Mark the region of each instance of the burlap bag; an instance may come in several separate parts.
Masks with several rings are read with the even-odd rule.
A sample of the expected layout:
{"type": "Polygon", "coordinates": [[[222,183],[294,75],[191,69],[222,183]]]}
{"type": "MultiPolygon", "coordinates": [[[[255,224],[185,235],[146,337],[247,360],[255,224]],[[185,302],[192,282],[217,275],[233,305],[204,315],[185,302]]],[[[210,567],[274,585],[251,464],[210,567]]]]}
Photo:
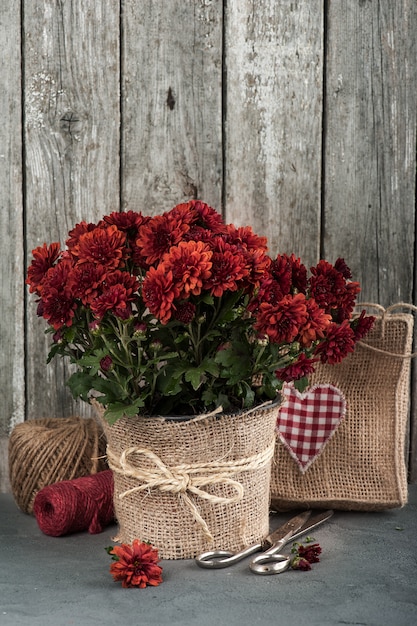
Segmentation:
{"type": "Polygon", "coordinates": [[[130,544],[135,538],[152,543],[158,550],[161,558],[168,559],[192,558],[209,549],[223,549],[236,551],[250,544],[258,542],[268,534],[271,465],[275,441],[275,428],[278,405],[270,405],[233,415],[214,414],[185,421],[176,421],[160,418],[137,417],[120,419],[112,426],[104,425],[108,441],[107,455],[109,464],[114,474],[114,503],[119,529],[116,541],[130,544]]]}
{"type": "Polygon", "coordinates": [[[371,305],[380,310],[373,329],[356,347],[355,352],[338,365],[319,365],[310,384],[328,383],[341,390],[346,399],[347,405],[346,415],[321,453],[303,474],[278,437],[272,469],[271,492],[272,507],[281,511],[296,507],[310,507],[373,511],[403,506],[407,501],[407,481],[405,453],[410,384],[409,380],[413,329],[413,317],[410,313],[393,312],[400,307],[414,309],[411,305],[398,304],[386,310],[377,305],[371,305]]]}

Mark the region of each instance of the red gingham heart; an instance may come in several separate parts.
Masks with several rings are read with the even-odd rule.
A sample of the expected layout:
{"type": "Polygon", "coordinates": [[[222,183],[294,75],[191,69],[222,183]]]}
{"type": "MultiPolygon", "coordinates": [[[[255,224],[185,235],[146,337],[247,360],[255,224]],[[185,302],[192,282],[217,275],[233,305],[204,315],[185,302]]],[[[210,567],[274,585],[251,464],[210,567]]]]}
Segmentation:
{"type": "Polygon", "coordinates": [[[300,470],[303,474],[320,454],[344,418],[346,411],[346,401],[341,391],[335,387],[329,384],[316,385],[306,392],[300,394],[290,383],[283,386],[284,402],[279,411],[277,421],[277,430],[281,441],[298,464],[300,470]]]}

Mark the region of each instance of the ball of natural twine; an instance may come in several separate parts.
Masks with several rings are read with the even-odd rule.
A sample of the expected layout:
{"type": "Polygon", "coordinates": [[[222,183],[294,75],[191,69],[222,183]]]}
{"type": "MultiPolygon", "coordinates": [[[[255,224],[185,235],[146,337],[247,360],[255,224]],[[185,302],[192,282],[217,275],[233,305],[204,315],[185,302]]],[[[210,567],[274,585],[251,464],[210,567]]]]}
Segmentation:
{"type": "Polygon", "coordinates": [[[93,418],[70,417],[68,418],[42,418],[30,420],[15,426],[9,438],[9,475],[12,492],[16,503],[21,510],[27,513],[32,513],[35,496],[44,487],[57,482],[94,474],[107,468],[104,458],[106,442],[102,429],[93,418]]]}

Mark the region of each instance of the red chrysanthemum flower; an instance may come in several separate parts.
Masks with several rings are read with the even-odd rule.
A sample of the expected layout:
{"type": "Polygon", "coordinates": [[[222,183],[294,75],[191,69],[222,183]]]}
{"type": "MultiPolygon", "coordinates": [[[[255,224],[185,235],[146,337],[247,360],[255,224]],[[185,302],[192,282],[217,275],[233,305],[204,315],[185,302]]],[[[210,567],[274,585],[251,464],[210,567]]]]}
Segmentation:
{"type": "Polygon", "coordinates": [[[165,266],[161,263],[157,268],[151,267],[147,273],[146,277],[143,283],[142,290],[143,301],[151,313],[165,325],[172,316],[174,299],[179,297],[179,293],[178,288],[174,285],[172,271],[167,271],[165,266]]]}
{"type": "Polygon", "coordinates": [[[170,251],[163,256],[163,263],[167,272],[172,271],[173,280],[179,291],[179,297],[186,299],[191,295],[200,295],[203,285],[211,276],[212,260],[213,253],[207,245],[202,242],[189,241],[187,242],[182,241],[176,246],[171,247],[170,251]]]}
{"type": "Polygon", "coordinates": [[[333,309],[332,312],[333,321],[340,323],[346,319],[350,319],[352,313],[355,306],[356,297],[360,290],[360,286],[358,282],[350,282],[346,284],[344,294],[340,296],[337,308],[333,309]]]}
{"type": "Polygon", "coordinates": [[[71,326],[77,304],[71,294],[59,292],[56,288],[48,288],[42,296],[42,305],[39,311],[41,311],[42,315],[56,331],[64,326],[71,326]]]}
{"type": "Polygon", "coordinates": [[[372,328],[374,324],[375,320],[375,316],[366,316],[366,312],[367,311],[363,310],[358,318],[357,318],[351,323],[351,327],[354,333],[354,342],[361,340],[372,328]]]}
{"type": "Polygon", "coordinates": [[[81,236],[96,229],[98,225],[92,223],[88,223],[83,221],[75,225],[73,229],[69,231],[69,237],[66,241],[66,246],[71,253],[78,244],[81,236]]]}
{"type": "Polygon", "coordinates": [[[173,312],[173,318],[185,324],[190,324],[193,320],[195,316],[196,310],[196,305],[188,300],[183,302],[177,303],[173,312]]]}
{"type": "Polygon", "coordinates": [[[139,286],[138,279],[126,272],[116,270],[106,276],[102,286],[102,291],[98,296],[89,300],[89,304],[92,311],[96,318],[102,319],[107,311],[111,311],[115,315],[123,319],[129,318],[132,313],[131,303],[135,298],[135,293],[139,286]]]}
{"type": "Polygon", "coordinates": [[[221,215],[213,208],[204,202],[197,200],[190,201],[190,208],[194,215],[197,215],[197,224],[203,226],[203,228],[210,230],[213,233],[221,233],[225,232],[225,224],[221,215]]]}
{"type": "Polygon", "coordinates": [[[191,201],[182,203],[175,205],[171,210],[163,215],[169,215],[170,218],[176,220],[180,222],[184,222],[190,225],[197,222],[198,218],[198,214],[192,209],[192,203],[191,201]]]}
{"type": "Polygon", "coordinates": [[[68,284],[75,298],[80,299],[86,305],[88,301],[92,301],[97,296],[99,285],[103,282],[105,275],[105,268],[101,265],[90,262],[86,262],[84,263],[77,263],[73,268],[68,280],[68,284]]]}
{"type": "Polygon", "coordinates": [[[115,224],[104,228],[97,228],[80,236],[78,244],[73,247],[72,254],[77,257],[79,263],[86,262],[91,262],[105,266],[109,270],[115,269],[122,266],[125,249],[126,234],[118,229],[115,224]]]}
{"type": "Polygon", "coordinates": [[[151,218],[147,223],[140,227],[136,245],[141,255],[149,265],[154,264],[162,259],[163,255],[169,251],[171,247],[177,245],[182,240],[184,235],[189,229],[189,225],[184,220],[178,219],[173,215],[167,213],[151,218]]]}
{"type": "Polygon", "coordinates": [[[322,550],[318,542],[313,544],[301,545],[298,548],[298,555],[306,559],[310,563],[316,563],[320,561],[319,555],[321,554],[322,550]]]}
{"type": "Polygon", "coordinates": [[[228,242],[245,248],[249,250],[260,250],[267,251],[267,238],[256,234],[250,226],[246,226],[237,228],[232,224],[226,226],[226,238],[228,242]]]}
{"type": "Polygon", "coordinates": [[[245,281],[247,285],[252,290],[258,288],[261,281],[265,274],[269,272],[271,261],[270,257],[268,256],[263,248],[258,249],[254,248],[240,251],[244,255],[246,267],[248,268],[248,277],[245,281]]]}
{"type": "Polygon", "coordinates": [[[49,269],[54,266],[60,254],[60,243],[53,243],[48,246],[44,243],[43,245],[36,248],[32,251],[33,259],[28,269],[26,283],[30,286],[29,291],[32,293],[36,292],[40,296],[42,289],[42,284],[49,269]]]}
{"type": "Polygon", "coordinates": [[[64,259],[55,266],[49,269],[43,283],[42,292],[42,301],[39,311],[55,330],[57,330],[64,326],[71,326],[77,305],[74,297],[68,285],[68,279],[72,269],[72,262],[68,259],[64,259]]]}
{"type": "Polygon", "coordinates": [[[310,287],[310,292],[312,296],[316,301],[320,307],[326,310],[329,314],[331,310],[339,307],[341,299],[345,294],[346,290],[346,281],[342,273],[336,270],[331,264],[322,259],[316,266],[311,268],[310,287]]]}
{"type": "Polygon", "coordinates": [[[307,288],[307,269],[300,259],[293,254],[289,255],[284,254],[278,255],[271,265],[271,273],[281,286],[282,290],[284,294],[298,292],[305,293],[307,288]]]}
{"type": "MultiPolygon", "coordinates": [[[[126,212],[113,212],[109,215],[104,217],[103,220],[106,225],[115,225],[121,231],[126,233],[130,248],[136,251],[137,248],[136,241],[140,227],[148,222],[152,218],[148,216],[144,216],[139,212],[130,210],[126,212]]],[[[136,263],[136,265],[141,265],[140,263],[136,263]]]]}
{"type": "Polygon", "coordinates": [[[324,337],[324,332],[325,330],[332,320],[331,315],[326,313],[325,311],[318,306],[314,299],[306,300],[308,316],[306,323],[300,328],[299,337],[300,343],[305,347],[310,347],[313,342],[324,337]]]}
{"type": "Polygon", "coordinates": [[[235,246],[229,244],[220,237],[217,237],[212,241],[213,251],[211,260],[212,262],[211,274],[205,282],[204,288],[210,291],[211,294],[217,297],[221,297],[225,291],[236,291],[239,287],[240,281],[248,276],[248,271],[244,255],[240,253],[239,249],[235,246]]]}
{"type": "Polygon", "coordinates": [[[183,241],[201,241],[205,243],[210,243],[214,236],[212,232],[208,230],[203,227],[196,224],[191,224],[189,230],[184,234],[183,241]]]}
{"type": "Polygon", "coordinates": [[[295,296],[289,295],[285,296],[276,306],[268,303],[261,303],[258,312],[255,327],[259,332],[267,335],[271,341],[277,343],[294,341],[298,334],[300,329],[305,325],[308,315],[305,294],[296,294],[295,296]]]}
{"type": "Polygon", "coordinates": [[[122,285],[118,284],[110,287],[92,301],[90,303],[91,310],[97,319],[101,320],[108,311],[113,313],[114,315],[123,319],[128,319],[132,312],[126,290],[122,285]]]}
{"type": "Polygon", "coordinates": [[[126,212],[113,212],[109,215],[104,217],[103,220],[107,225],[116,225],[118,229],[124,232],[128,232],[132,230],[136,232],[141,225],[145,222],[149,221],[150,217],[146,217],[142,215],[142,213],[130,210],[126,212]]]}
{"type": "Polygon", "coordinates": [[[278,380],[286,382],[290,382],[304,378],[310,376],[314,371],[314,364],[320,360],[318,358],[314,359],[310,359],[303,353],[301,353],[297,361],[283,368],[276,370],[275,374],[278,380]]]}
{"type": "Polygon", "coordinates": [[[131,259],[134,267],[140,269],[138,270],[147,271],[150,266],[146,259],[146,257],[143,253],[141,246],[137,245],[138,238],[135,241],[131,242],[131,259]]]}
{"type": "Polygon", "coordinates": [[[326,330],[326,338],[319,344],[315,350],[315,354],[320,357],[321,362],[325,363],[334,364],[341,362],[346,356],[354,350],[354,333],[350,326],[348,321],[344,320],[340,325],[332,322],[326,330]]]}
{"type": "MultiPolygon", "coordinates": [[[[191,201],[177,205],[169,213],[176,218],[180,218],[188,223],[194,232],[198,232],[198,229],[205,230],[215,234],[225,232],[225,224],[221,215],[213,208],[204,202],[197,200],[191,200],[191,201]]],[[[187,232],[186,239],[189,238],[188,233],[187,232]]]]}
{"type": "Polygon", "coordinates": [[[116,546],[108,552],[116,558],[110,567],[110,571],[115,581],[121,581],[124,588],[136,587],[143,588],[147,586],[157,586],[163,582],[162,577],[162,567],[158,565],[159,562],[158,551],[150,545],[135,539],[132,545],[124,544],[120,546],[116,546]]]}
{"type": "Polygon", "coordinates": [[[302,263],[300,258],[295,257],[292,253],[288,258],[289,263],[291,267],[292,280],[293,288],[298,291],[305,293],[307,288],[307,269],[303,263],[302,263]]]}
{"type": "Polygon", "coordinates": [[[271,262],[271,267],[270,269],[272,276],[276,282],[278,284],[283,295],[291,294],[292,281],[292,277],[291,268],[286,255],[278,255],[276,259],[271,262]]]}
{"type": "Polygon", "coordinates": [[[348,280],[352,279],[352,274],[350,269],[345,262],[343,258],[338,258],[334,264],[334,268],[342,274],[346,280],[348,280]]]}
{"type": "Polygon", "coordinates": [[[43,291],[53,288],[63,292],[67,292],[72,294],[70,286],[70,277],[73,269],[73,265],[71,260],[67,258],[60,260],[56,265],[48,270],[43,282],[43,291]]]}
{"type": "Polygon", "coordinates": [[[279,284],[267,271],[261,279],[258,287],[248,305],[248,310],[253,313],[257,311],[261,302],[266,302],[275,305],[287,294],[283,293],[279,284]]]}
{"type": "Polygon", "coordinates": [[[303,557],[297,556],[295,556],[291,561],[291,568],[296,570],[307,571],[311,570],[311,566],[308,560],[303,557]]]}
{"type": "Polygon", "coordinates": [[[137,277],[132,275],[127,272],[119,270],[114,271],[106,274],[104,283],[105,287],[108,287],[120,284],[124,286],[126,290],[129,300],[133,300],[135,292],[139,289],[139,282],[137,277]]]}
{"type": "Polygon", "coordinates": [[[291,568],[300,570],[307,571],[311,570],[311,564],[316,563],[320,561],[319,555],[321,554],[322,550],[319,544],[317,543],[305,545],[294,543],[291,552],[296,555],[291,559],[291,568]]]}

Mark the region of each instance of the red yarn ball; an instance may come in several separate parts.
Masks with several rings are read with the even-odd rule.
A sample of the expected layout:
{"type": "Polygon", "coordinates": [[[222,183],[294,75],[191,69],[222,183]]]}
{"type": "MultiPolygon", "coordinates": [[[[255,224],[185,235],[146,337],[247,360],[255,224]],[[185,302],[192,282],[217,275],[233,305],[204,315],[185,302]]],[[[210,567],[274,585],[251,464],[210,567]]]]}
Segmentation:
{"type": "Polygon", "coordinates": [[[111,470],[106,470],[96,474],[65,481],[61,481],[43,488],[37,493],[33,505],[33,512],[40,528],[45,534],[52,536],[60,536],[86,530],[93,535],[99,533],[108,525],[114,521],[113,494],[113,476],[111,470]]]}

